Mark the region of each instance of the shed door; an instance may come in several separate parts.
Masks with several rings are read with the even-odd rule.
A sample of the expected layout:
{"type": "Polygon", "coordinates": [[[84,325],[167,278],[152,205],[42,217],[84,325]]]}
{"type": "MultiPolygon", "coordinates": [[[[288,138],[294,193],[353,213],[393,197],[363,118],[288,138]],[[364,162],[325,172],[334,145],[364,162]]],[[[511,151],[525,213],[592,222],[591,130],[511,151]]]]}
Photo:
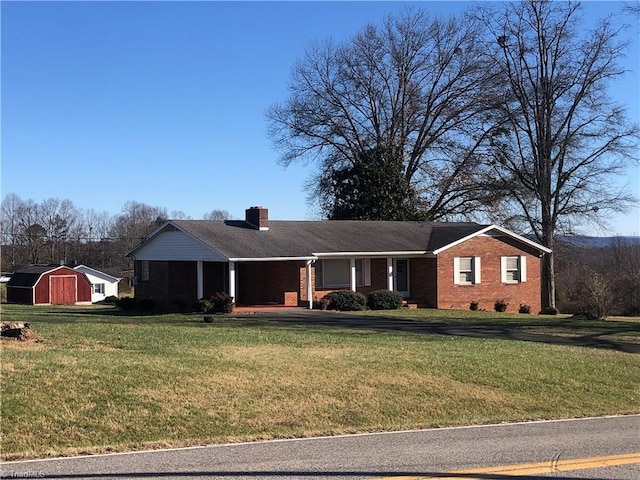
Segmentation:
{"type": "Polygon", "coordinates": [[[50,300],[51,304],[59,305],[62,304],[75,304],[77,300],[77,278],[72,275],[67,276],[50,276],[50,300]]]}

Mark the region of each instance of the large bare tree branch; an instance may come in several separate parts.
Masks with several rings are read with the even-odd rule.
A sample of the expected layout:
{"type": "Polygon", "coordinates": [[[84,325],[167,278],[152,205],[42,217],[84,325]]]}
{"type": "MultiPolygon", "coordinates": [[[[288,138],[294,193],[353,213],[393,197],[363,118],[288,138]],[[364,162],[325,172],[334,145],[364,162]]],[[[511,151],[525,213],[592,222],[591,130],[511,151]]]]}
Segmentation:
{"type": "MultiPolygon", "coordinates": [[[[512,217],[525,219],[527,230],[545,245],[553,249],[556,231],[564,225],[570,225],[582,218],[592,220],[609,212],[624,210],[634,198],[617,188],[609,188],[615,176],[623,173],[630,163],[638,161],[639,126],[631,124],[622,108],[614,104],[606,93],[610,82],[625,73],[619,64],[627,46],[623,29],[614,26],[608,18],[602,20],[593,31],[583,32],[579,27],[579,3],[527,0],[519,3],[505,4],[499,11],[483,8],[477,11],[490,33],[487,47],[502,79],[497,89],[508,87],[503,96],[495,95],[501,102],[495,122],[497,134],[486,153],[492,158],[496,187],[507,192],[502,203],[512,217]]],[[[543,263],[543,306],[555,306],[554,264],[552,254],[543,263]]]]}
{"type": "Polygon", "coordinates": [[[269,133],[281,155],[281,164],[288,165],[296,161],[315,162],[319,176],[340,167],[348,168],[372,157],[367,153],[380,148],[393,153],[401,161],[406,181],[418,193],[425,212],[433,219],[460,214],[478,207],[480,190],[470,184],[479,178],[472,173],[469,151],[483,133],[480,119],[488,107],[480,99],[492,73],[481,46],[479,22],[471,18],[432,18],[423,11],[411,9],[402,15],[387,17],[381,26],[368,25],[347,42],[339,45],[329,42],[310,47],[304,58],[295,65],[289,87],[289,98],[268,109],[269,133]]]}

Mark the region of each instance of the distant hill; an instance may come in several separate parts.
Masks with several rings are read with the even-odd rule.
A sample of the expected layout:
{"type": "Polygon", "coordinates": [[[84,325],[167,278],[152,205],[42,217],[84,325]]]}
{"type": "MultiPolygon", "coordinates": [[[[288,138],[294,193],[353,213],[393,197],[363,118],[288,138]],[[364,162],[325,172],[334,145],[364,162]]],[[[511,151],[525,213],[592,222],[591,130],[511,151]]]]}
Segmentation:
{"type": "Polygon", "coordinates": [[[556,241],[583,247],[598,248],[609,247],[620,241],[627,245],[640,245],[640,236],[623,236],[597,237],[576,235],[578,236],[560,236],[556,237],[556,241]]]}

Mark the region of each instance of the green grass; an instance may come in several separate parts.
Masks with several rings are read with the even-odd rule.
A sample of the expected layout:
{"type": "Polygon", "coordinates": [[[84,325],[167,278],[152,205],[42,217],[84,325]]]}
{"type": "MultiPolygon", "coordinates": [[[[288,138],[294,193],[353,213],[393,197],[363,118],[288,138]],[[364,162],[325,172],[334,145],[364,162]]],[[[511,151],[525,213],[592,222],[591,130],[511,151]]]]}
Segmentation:
{"type": "Polygon", "coordinates": [[[639,412],[640,355],[618,350],[618,344],[639,345],[639,321],[581,322],[565,318],[425,310],[360,314],[352,317],[358,323],[375,314],[383,326],[335,326],[289,320],[264,322],[259,316],[217,317],[213,324],[203,324],[201,315],[124,316],[107,307],[37,307],[2,305],[2,320],[29,320],[39,340],[24,342],[2,339],[2,459],[11,459],[288,437],[626,413],[639,412]],[[483,338],[425,331],[399,331],[394,328],[400,322],[416,326],[469,325],[480,329],[483,338]],[[559,344],[563,338],[603,337],[609,342],[596,348],[559,344]],[[526,341],[505,339],[525,333],[542,335],[526,341]]]}

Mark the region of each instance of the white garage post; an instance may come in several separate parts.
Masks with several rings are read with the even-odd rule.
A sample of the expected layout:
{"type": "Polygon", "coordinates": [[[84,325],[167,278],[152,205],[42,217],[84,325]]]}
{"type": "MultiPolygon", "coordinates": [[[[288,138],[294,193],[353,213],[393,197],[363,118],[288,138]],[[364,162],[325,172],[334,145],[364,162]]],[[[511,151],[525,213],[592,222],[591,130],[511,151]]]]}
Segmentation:
{"type": "Polygon", "coordinates": [[[355,292],[356,290],[356,262],[355,258],[351,258],[350,261],[350,282],[351,290],[355,292]]]}
{"type": "Polygon", "coordinates": [[[236,293],[236,262],[230,261],[229,264],[229,295],[233,298],[233,302],[237,304],[236,293]]]}
{"type": "Polygon", "coordinates": [[[312,277],[312,271],[311,267],[313,263],[313,260],[308,260],[306,263],[306,272],[307,292],[307,296],[309,308],[310,310],[313,309],[313,300],[312,277]]]}
{"type": "Polygon", "coordinates": [[[203,262],[201,261],[197,261],[197,298],[198,300],[203,298],[204,297],[203,286],[203,262]]]}
{"type": "Polygon", "coordinates": [[[394,282],[393,275],[394,277],[393,268],[393,259],[391,258],[387,258],[387,287],[389,291],[393,291],[394,289],[394,282]]]}

